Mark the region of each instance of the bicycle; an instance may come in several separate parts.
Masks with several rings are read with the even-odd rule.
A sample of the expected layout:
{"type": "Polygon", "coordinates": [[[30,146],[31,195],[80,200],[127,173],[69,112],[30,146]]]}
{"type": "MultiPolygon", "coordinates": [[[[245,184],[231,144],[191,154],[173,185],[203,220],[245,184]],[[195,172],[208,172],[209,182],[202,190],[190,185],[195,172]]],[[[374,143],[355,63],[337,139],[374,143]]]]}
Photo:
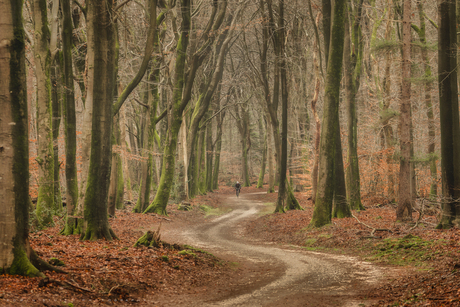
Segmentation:
{"type": "Polygon", "coordinates": [[[239,197],[240,191],[241,188],[236,188],[236,196],[239,197]]]}

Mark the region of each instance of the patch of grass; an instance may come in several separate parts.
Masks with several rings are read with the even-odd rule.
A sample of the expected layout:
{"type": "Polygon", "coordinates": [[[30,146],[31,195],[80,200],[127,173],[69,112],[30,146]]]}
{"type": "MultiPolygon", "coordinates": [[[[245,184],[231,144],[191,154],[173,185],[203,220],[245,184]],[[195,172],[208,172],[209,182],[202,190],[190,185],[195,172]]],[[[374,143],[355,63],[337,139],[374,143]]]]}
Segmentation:
{"type": "Polygon", "coordinates": [[[198,257],[196,255],[196,254],[189,250],[183,250],[181,251],[177,254],[187,256],[192,256],[194,258],[198,257]]]}
{"type": "Polygon", "coordinates": [[[217,208],[213,208],[209,206],[205,205],[200,205],[199,208],[201,210],[205,213],[205,217],[212,216],[217,216],[225,214],[231,211],[231,209],[229,208],[220,208],[222,207],[217,208]]]}
{"type": "Polygon", "coordinates": [[[263,203],[264,207],[259,211],[258,215],[260,216],[264,216],[273,213],[275,209],[275,203],[271,202],[272,203],[263,203]]]}
{"type": "Polygon", "coordinates": [[[439,242],[429,241],[424,240],[416,236],[408,235],[400,239],[391,238],[385,239],[373,246],[369,260],[384,261],[396,265],[412,265],[418,267],[422,267],[426,266],[426,261],[433,260],[438,256],[444,253],[444,252],[436,248],[432,248],[436,245],[440,245],[439,242]]]}
{"type": "Polygon", "coordinates": [[[228,265],[229,265],[231,269],[235,270],[241,265],[237,262],[229,262],[228,265]]]}
{"type": "MultiPolygon", "coordinates": [[[[187,250],[193,251],[208,255],[212,256],[214,258],[218,258],[216,257],[212,254],[206,251],[196,248],[193,247],[188,245],[184,245],[184,248],[187,250]]],[[[180,255],[180,252],[179,253],[180,255]]]]}
{"type": "Polygon", "coordinates": [[[165,255],[163,256],[161,256],[160,259],[166,262],[169,262],[169,257],[165,255]]]}

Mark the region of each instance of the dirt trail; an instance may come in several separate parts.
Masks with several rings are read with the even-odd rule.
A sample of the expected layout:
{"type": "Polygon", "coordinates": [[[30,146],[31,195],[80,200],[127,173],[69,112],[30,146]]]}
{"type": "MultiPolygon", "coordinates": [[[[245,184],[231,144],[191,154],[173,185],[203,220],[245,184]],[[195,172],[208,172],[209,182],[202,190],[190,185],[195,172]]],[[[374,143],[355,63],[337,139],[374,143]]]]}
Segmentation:
{"type": "MultiPolygon", "coordinates": [[[[174,237],[178,240],[210,252],[219,257],[229,261],[233,261],[246,268],[247,273],[234,283],[229,282],[226,290],[219,293],[210,292],[206,301],[194,302],[189,302],[193,306],[357,306],[363,303],[355,300],[358,294],[378,282],[382,275],[378,268],[354,258],[307,251],[298,248],[265,244],[253,238],[242,237],[241,233],[245,222],[258,216],[258,212],[264,207],[264,203],[247,200],[244,193],[239,198],[235,196],[229,197],[224,205],[232,210],[228,213],[216,218],[209,218],[209,222],[197,226],[187,230],[179,233],[175,233],[174,237]]],[[[165,237],[170,237],[173,233],[164,233],[165,237]]],[[[365,304],[371,303],[366,300],[365,304]]]]}

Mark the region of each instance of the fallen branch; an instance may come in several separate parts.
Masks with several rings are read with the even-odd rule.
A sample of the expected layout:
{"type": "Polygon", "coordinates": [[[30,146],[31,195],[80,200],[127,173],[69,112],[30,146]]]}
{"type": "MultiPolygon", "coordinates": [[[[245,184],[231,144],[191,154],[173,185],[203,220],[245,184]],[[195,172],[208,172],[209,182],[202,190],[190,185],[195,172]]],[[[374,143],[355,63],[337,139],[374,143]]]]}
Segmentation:
{"type": "Polygon", "coordinates": [[[353,217],[357,220],[358,223],[370,229],[372,229],[370,238],[381,238],[374,235],[376,231],[387,231],[391,233],[392,233],[392,230],[384,228],[375,228],[368,225],[362,222],[352,213],[351,213],[353,217]]]}
{"type": "Polygon", "coordinates": [[[46,277],[39,281],[39,287],[43,287],[50,283],[53,283],[64,287],[68,286],[79,290],[87,292],[94,293],[94,291],[79,286],[68,281],[62,281],[54,279],[47,277],[46,277]]]}

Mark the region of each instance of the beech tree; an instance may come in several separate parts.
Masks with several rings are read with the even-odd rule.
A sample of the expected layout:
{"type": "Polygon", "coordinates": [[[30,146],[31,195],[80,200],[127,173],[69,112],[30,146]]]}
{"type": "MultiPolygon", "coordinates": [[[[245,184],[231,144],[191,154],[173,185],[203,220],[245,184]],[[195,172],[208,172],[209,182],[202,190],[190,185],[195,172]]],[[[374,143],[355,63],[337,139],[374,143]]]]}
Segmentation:
{"type": "Polygon", "coordinates": [[[73,27],[72,23],[70,2],[66,0],[61,0],[61,7],[63,16],[62,27],[62,44],[63,66],[63,82],[65,86],[64,96],[63,94],[65,137],[65,152],[66,162],[65,166],[66,184],[66,207],[67,213],[66,220],[66,224],[62,233],[68,235],[73,234],[77,234],[81,232],[78,228],[78,219],[74,217],[82,212],[78,212],[78,185],[76,155],[77,149],[76,124],[75,102],[74,81],[73,76],[72,41],[73,27]]]}
{"type": "Polygon", "coordinates": [[[47,9],[47,0],[33,0],[33,6],[34,28],[35,37],[34,42],[34,52],[35,68],[37,83],[37,103],[38,149],[38,155],[36,159],[39,166],[39,187],[37,205],[37,216],[40,224],[46,226],[54,224],[52,217],[55,211],[54,194],[54,161],[52,118],[51,85],[50,73],[51,59],[51,55],[49,47],[50,32],[48,24],[47,9]]]}
{"type": "Polygon", "coordinates": [[[460,226],[460,205],[459,201],[460,195],[460,160],[458,159],[460,152],[460,144],[459,139],[460,135],[458,103],[458,97],[457,74],[455,73],[457,66],[456,44],[457,44],[455,11],[456,13],[456,1],[440,0],[438,6],[439,16],[438,71],[438,78],[440,102],[441,144],[441,155],[442,161],[441,165],[443,201],[442,208],[442,216],[437,228],[446,229],[455,225],[460,226]]]}
{"type": "Polygon", "coordinates": [[[84,214],[86,226],[86,231],[82,236],[82,240],[94,240],[104,238],[111,241],[115,236],[108,223],[107,206],[111,166],[111,156],[112,146],[111,142],[112,132],[112,120],[113,114],[112,109],[114,93],[115,75],[115,31],[111,13],[113,3],[109,1],[92,0],[88,2],[87,17],[88,59],[88,91],[87,101],[92,100],[92,107],[93,111],[92,118],[91,151],[88,178],[84,206],[84,214]]]}
{"type": "Polygon", "coordinates": [[[27,91],[25,60],[25,38],[22,13],[23,1],[0,0],[0,18],[1,22],[0,27],[0,71],[0,109],[0,157],[2,167],[0,167],[0,228],[2,232],[0,239],[0,270],[13,275],[21,275],[33,277],[44,276],[39,270],[52,269],[50,265],[39,258],[29,244],[29,208],[30,204],[29,193],[29,155],[27,91]]]}
{"type": "Polygon", "coordinates": [[[182,97],[185,79],[185,64],[189,39],[189,35],[191,18],[191,9],[190,0],[181,0],[180,5],[182,18],[180,39],[177,44],[176,55],[173,99],[169,125],[166,135],[161,176],[157,193],[153,201],[144,212],[153,212],[167,216],[166,208],[170,193],[174,177],[175,163],[175,159],[178,135],[182,122],[182,114],[187,104],[182,102],[182,97]]]}
{"type": "Polygon", "coordinates": [[[332,214],[332,208],[334,193],[334,167],[336,156],[336,139],[337,127],[339,124],[338,112],[339,102],[340,84],[342,72],[344,37],[344,25],[345,1],[337,1],[334,6],[334,10],[330,44],[330,53],[328,57],[325,90],[325,100],[323,108],[323,114],[320,144],[318,179],[317,196],[316,194],[314,213],[309,225],[316,227],[321,227],[331,222],[332,214]]]}
{"type": "Polygon", "coordinates": [[[411,131],[412,127],[411,112],[411,53],[411,5],[411,0],[404,0],[402,30],[402,58],[401,71],[402,75],[401,88],[400,115],[400,149],[401,153],[399,179],[399,188],[398,207],[396,213],[398,221],[412,220],[412,200],[411,177],[411,166],[412,162],[411,147],[411,131]]]}

